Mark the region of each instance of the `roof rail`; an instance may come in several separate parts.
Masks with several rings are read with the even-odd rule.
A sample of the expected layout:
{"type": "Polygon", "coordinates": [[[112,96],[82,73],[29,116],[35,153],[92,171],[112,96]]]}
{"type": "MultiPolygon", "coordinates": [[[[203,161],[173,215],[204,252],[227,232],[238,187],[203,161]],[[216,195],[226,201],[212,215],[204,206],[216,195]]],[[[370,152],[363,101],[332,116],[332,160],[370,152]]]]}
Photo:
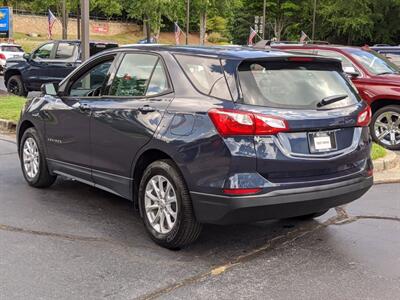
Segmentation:
{"type": "Polygon", "coordinates": [[[315,41],[310,41],[306,42],[306,44],[310,44],[323,45],[327,45],[331,44],[327,41],[313,40],[315,41]]]}

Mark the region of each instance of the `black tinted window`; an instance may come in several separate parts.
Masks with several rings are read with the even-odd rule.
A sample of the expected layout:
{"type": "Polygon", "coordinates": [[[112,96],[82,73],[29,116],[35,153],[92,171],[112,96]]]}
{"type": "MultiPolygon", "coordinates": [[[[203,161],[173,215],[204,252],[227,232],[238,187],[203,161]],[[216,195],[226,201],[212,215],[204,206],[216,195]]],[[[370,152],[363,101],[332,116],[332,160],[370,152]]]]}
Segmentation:
{"type": "Polygon", "coordinates": [[[227,99],[231,99],[228,87],[225,79],[224,72],[219,59],[199,57],[194,56],[180,55],[176,55],[177,60],[188,77],[195,87],[201,92],[205,94],[220,98],[227,99]]]}
{"type": "Polygon", "coordinates": [[[71,85],[69,96],[98,96],[104,83],[107,78],[108,71],[112,63],[112,59],[101,63],[95,66],[76,81],[71,85]]]}
{"type": "Polygon", "coordinates": [[[63,43],[59,43],[58,46],[55,57],[57,59],[66,59],[73,58],[75,52],[76,46],[75,44],[71,43],[67,43],[61,42],[63,43]]]}
{"type": "Polygon", "coordinates": [[[146,93],[148,84],[154,68],[158,61],[158,57],[154,55],[140,54],[126,54],[123,59],[114,79],[110,89],[110,95],[121,96],[144,96],[146,93]]]}
{"type": "Polygon", "coordinates": [[[359,101],[352,88],[345,78],[339,71],[322,66],[324,65],[301,63],[282,63],[244,62],[239,67],[239,77],[243,95],[243,101],[247,104],[271,107],[282,108],[316,109],[319,102],[323,99],[336,96],[344,96],[342,100],[325,106],[324,109],[349,106],[359,101]]]}
{"type": "Polygon", "coordinates": [[[114,48],[118,47],[118,44],[106,43],[91,43],[90,46],[90,56],[92,56],[100,52],[105,50],[114,48]]]}

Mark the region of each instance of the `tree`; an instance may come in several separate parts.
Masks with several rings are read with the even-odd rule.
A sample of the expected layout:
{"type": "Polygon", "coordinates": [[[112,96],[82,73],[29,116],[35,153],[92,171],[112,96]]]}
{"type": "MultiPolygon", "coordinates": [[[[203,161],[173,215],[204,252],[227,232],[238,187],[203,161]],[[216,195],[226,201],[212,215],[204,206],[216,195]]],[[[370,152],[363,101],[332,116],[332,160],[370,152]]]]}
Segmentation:
{"type": "Polygon", "coordinates": [[[373,21],[372,0],[326,0],[321,1],[319,14],[321,15],[324,27],[329,28],[329,35],[337,38],[340,37],[347,37],[347,43],[351,44],[353,40],[362,37],[363,39],[372,37],[374,24],[373,21]]]}

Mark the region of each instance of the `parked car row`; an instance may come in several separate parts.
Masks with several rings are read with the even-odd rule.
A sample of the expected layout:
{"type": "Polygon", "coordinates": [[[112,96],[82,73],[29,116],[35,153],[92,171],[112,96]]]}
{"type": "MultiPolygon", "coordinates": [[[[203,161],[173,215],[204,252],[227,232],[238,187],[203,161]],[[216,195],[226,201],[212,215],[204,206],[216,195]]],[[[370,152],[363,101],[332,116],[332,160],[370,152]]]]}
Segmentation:
{"type": "Polygon", "coordinates": [[[58,84],[48,83],[43,86],[43,95],[29,100],[24,108],[18,125],[17,138],[22,171],[28,185],[42,188],[51,186],[60,174],[131,200],[140,212],[145,227],[151,238],[161,246],[171,249],[181,248],[195,241],[200,234],[203,224],[227,224],[253,222],[269,219],[294,217],[313,218],[321,215],[331,208],[357,199],[367,192],[373,183],[372,163],[370,158],[371,140],[369,132],[372,111],[343,72],[341,63],[336,59],[309,54],[259,50],[237,47],[180,47],[155,45],[122,47],[98,54],[79,66],[58,84]]]}

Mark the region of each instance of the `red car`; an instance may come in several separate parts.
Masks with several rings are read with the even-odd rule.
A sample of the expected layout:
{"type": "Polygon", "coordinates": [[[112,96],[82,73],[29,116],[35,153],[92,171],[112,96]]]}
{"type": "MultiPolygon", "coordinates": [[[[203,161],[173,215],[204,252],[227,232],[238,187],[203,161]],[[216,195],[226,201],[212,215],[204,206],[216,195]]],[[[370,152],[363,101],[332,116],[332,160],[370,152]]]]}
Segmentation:
{"type": "Polygon", "coordinates": [[[286,51],[314,54],[337,58],[342,61],[343,70],[351,77],[352,81],[358,90],[361,97],[370,104],[373,114],[372,121],[370,127],[372,136],[375,142],[389,149],[396,150],[400,150],[400,68],[376,52],[369,49],[355,47],[332,45],[302,44],[277,44],[270,47],[286,51]]]}

